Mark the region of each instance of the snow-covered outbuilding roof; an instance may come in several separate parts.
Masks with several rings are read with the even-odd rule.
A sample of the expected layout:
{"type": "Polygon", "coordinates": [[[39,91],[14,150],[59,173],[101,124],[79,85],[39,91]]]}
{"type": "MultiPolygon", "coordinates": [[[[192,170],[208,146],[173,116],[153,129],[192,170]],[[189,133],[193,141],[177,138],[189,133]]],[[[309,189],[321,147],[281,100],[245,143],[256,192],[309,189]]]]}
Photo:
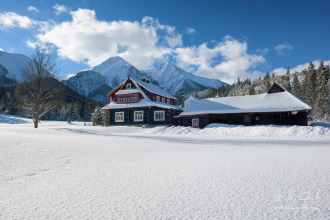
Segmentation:
{"type": "Polygon", "coordinates": [[[271,93],[267,93],[256,95],[244,96],[226,97],[218,98],[200,99],[193,97],[191,97],[185,101],[185,110],[179,115],[182,116],[194,115],[203,114],[228,114],[232,113],[273,112],[299,111],[302,110],[310,110],[313,108],[308,105],[284,89],[284,92],[271,93]]]}

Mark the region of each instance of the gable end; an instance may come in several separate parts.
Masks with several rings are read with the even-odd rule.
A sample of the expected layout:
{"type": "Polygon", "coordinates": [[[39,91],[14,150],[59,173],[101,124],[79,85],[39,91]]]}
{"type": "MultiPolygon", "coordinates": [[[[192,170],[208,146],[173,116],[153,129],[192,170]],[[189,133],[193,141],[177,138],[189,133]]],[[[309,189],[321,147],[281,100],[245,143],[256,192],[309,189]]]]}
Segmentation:
{"type": "Polygon", "coordinates": [[[274,83],[268,91],[267,93],[275,93],[284,92],[286,91],[281,85],[276,82],[274,82],[274,83]]]}

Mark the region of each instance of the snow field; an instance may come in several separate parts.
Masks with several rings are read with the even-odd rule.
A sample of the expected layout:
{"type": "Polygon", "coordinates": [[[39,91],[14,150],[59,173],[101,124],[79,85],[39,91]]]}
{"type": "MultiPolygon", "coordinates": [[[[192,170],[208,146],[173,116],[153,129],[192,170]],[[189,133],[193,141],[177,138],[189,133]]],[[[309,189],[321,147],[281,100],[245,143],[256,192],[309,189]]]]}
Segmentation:
{"type": "MultiPolygon", "coordinates": [[[[189,135],[165,134],[155,133],[158,128],[116,127],[83,127],[83,123],[49,122],[41,122],[39,129],[34,129],[32,123],[26,119],[0,114],[0,219],[180,219],[329,219],[330,152],[328,131],[323,135],[302,138],[298,136],[287,138],[278,135],[281,128],[268,126],[274,130],[273,138],[249,138],[209,134],[205,135],[193,130],[189,135]]],[[[223,131],[236,127],[222,127],[223,131]]]]}

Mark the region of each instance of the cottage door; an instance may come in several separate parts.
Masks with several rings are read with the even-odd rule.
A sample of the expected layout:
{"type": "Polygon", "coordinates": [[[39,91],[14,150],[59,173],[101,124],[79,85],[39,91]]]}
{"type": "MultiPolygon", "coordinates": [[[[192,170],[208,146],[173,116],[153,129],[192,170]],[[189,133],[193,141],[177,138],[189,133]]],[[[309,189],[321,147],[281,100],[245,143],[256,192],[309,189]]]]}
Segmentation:
{"type": "Polygon", "coordinates": [[[199,128],[199,119],[197,118],[193,119],[192,120],[192,127],[195,128],[199,128]]]}

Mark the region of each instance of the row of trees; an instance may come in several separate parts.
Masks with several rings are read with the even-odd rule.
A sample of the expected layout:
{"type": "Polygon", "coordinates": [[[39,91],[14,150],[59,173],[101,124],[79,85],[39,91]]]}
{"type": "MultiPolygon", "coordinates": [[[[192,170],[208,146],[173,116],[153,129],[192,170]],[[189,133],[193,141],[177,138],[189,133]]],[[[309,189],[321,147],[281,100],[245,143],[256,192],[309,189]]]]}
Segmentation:
{"type": "Polygon", "coordinates": [[[317,69],[315,69],[315,65],[310,61],[309,68],[305,69],[300,73],[294,73],[292,83],[292,93],[296,96],[304,101],[314,108],[311,113],[311,115],[314,119],[323,120],[328,120],[330,115],[329,92],[330,88],[330,84],[329,80],[330,70],[329,66],[325,66],[322,61],[317,69]]]}
{"type": "MultiPolygon", "coordinates": [[[[49,120],[72,121],[76,120],[80,121],[91,121],[92,114],[95,108],[95,104],[91,103],[87,100],[79,100],[68,102],[62,100],[56,103],[50,110],[38,117],[42,120],[49,120]]],[[[0,87],[0,112],[17,115],[26,116],[27,114],[22,106],[26,104],[19,99],[19,95],[17,86],[11,85],[13,86],[0,87]]]]}

